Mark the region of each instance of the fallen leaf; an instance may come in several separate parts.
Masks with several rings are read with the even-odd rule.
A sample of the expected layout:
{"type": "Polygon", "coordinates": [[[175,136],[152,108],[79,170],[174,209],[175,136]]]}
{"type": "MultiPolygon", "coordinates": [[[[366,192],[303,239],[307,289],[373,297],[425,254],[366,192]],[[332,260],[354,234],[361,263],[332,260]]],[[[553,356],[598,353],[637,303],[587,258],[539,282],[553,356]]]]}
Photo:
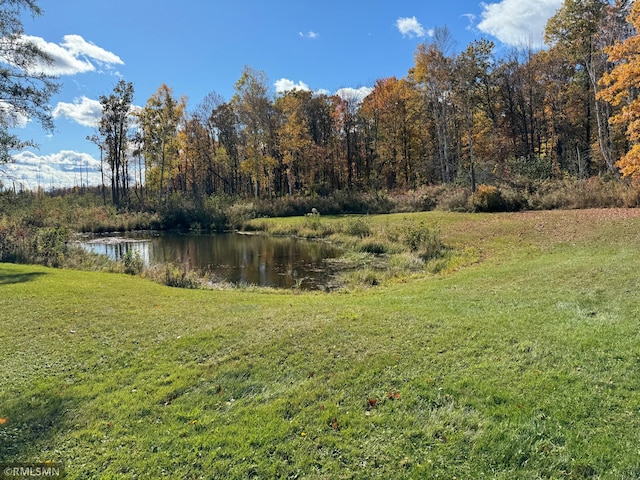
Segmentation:
{"type": "Polygon", "coordinates": [[[8,417],[1,417],[0,420],[0,425],[6,424],[8,421],[8,417]]]}
{"type": "Polygon", "coordinates": [[[333,430],[337,431],[339,429],[339,425],[337,419],[338,418],[334,418],[331,423],[331,426],[333,430]]]}

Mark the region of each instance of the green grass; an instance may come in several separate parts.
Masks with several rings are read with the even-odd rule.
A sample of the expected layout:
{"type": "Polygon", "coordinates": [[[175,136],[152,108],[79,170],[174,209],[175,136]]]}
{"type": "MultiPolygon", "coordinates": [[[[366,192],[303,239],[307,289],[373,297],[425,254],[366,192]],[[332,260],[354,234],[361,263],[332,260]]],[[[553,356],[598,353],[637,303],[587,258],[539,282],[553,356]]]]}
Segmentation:
{"type": "MultiPolygon", "coordinates": [[[[63,460],[69,478],[361,478],[531,479],[564,478],[640,479],[640,276],[640,211],[608,210],[479,215],[436,212],[368,217],[371,229],[393,229],[407,221],[424,222],[438,229],[446,246],[469,251],[468,260],[440,275],[422,274],[377,287],[329,294],[247,290],[181,290],[125,275],[0,264],[0,419],[0,462],[63,460]]],[[[322,223],[345,221],[322,217],[322,223]]]]}

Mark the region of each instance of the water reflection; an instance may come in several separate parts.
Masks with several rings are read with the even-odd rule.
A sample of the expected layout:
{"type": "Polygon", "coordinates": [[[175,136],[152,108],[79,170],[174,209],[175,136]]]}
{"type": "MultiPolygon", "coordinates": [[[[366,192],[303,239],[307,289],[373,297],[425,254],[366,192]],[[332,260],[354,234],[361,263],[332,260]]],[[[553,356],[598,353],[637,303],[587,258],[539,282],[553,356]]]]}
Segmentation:
{"type": "Polygon", "coordinates": [[[283,288],[322,289],[331,287],[334,272],[327,264],[327,259],[336,257],[339,253],[337,249],[324,243],[285,237],[273,237],[258,235],[234,234],[198,235],[133,235],[121,237],[96,238],[80,242],[81,246],[96,253],[104,254],[115,260],[119,260],[129,251],[137,252],[147,266],[171,262],[183,264],[205,272],[217,281],[283,288]]]}

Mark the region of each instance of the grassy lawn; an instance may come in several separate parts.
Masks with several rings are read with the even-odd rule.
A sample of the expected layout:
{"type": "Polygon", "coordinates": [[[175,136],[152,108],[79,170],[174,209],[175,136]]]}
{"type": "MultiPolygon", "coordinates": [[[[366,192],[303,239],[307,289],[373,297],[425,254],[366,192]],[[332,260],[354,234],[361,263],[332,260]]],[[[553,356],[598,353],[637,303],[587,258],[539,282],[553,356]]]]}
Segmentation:
{"type": "Polygon", "coordinates": [[[446,245],[473,253],[465,266],[442,273],[399,278],[374,288],[326,294],[245,290],[177,290],[131,276],[0,264],[0,462],[63,460],[69,478],[359,478],[529,479],[546,478],[640,479],[640,210],[586,210],[484,215],[435,212],[369,217],[371,226],[391,229],[405,221],[422,222],[437,227],[446,245]]]}

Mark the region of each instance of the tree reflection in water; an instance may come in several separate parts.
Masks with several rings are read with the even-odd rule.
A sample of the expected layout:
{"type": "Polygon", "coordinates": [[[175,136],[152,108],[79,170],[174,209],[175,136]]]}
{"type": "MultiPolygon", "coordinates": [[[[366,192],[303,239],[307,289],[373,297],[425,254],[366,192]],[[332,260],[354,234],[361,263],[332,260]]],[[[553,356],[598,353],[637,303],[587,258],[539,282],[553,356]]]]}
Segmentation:
{"type": "Polygon", "coordinates": [[[298,288],[311,290],[329,288],[335,271],[329,267],[325,260],[339,256],[339,250],[325,243],[286,237],[274,237],[259,235],[245,235],[233,233],[209,235],[152,235],[147,233],[127,235],[120,237],[99,237],[79,242],[82,247],[90,251],[106,255],[115,260],[120,260],[127,251],[138,252],[147,267],[170,262],[186,265],[190,268],[203,271],[218,281],[225,281],[236,284],[245,284],[281,288],[298,288]]]}

